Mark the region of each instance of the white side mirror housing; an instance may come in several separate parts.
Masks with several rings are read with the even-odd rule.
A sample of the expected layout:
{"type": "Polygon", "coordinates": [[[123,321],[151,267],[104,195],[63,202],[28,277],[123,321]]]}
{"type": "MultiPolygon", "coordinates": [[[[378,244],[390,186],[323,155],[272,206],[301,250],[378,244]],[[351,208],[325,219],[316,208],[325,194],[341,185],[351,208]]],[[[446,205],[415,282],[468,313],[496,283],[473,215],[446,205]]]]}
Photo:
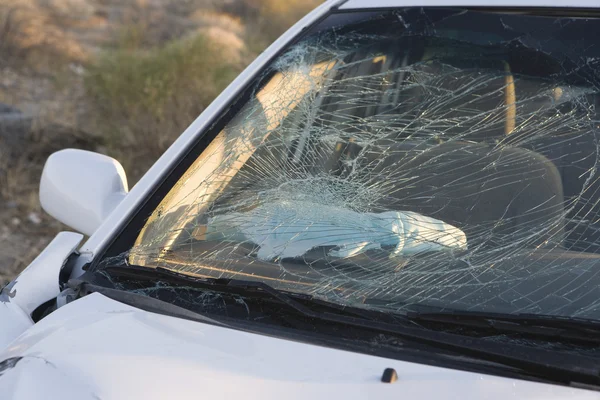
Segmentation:
{"type": "Polygon", "coordinates": [[[79,232],[89,236],[93,234],[96,230],[128,193],[128,185],[124,169],[119,162],[110,157],[96,153],[82,150],[68,149],[56,152],[49,157],[44,167],[40,184],[40,201],[43,209],[54,218],[79,232]]]}

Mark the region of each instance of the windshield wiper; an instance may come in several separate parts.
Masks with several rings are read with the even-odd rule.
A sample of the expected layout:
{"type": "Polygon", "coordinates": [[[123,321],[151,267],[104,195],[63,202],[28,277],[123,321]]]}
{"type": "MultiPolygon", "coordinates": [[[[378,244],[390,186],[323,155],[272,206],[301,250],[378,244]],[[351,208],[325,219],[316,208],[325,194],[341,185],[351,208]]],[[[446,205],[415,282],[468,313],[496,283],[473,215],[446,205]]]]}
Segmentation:
{"type": "Polygon", "coordinates": [[[405,315],[411,320],[417,322],[428,322],[448,324],[460,327],[466,327],[493,331],[497,333],[509,333],[524,334],[543,339],[552,339],[569,340],[587,343],[600,344],[600,322],[587,319],[570,317],[532,314],[514,314],[492,313],[470,311],[453,310],[449,311],[427,312],[409,312],[405,315]]]}
{"type": "Polygon", "coordinates": [[[242,294],[246,303],[258,294],[261,299],[268,299],[286,307],[295,314],[317,321],[342,325],[378,333],[388,334],[395,337],[480,360],[491,362],[518,370],[529,375],[556,382],[563,382],[567,384],[582,384],[600,386],[600,366],[596,359],[579,355],[561,353],[519,344],[498,343],[488,340],[426,328],[418,324],[418,317],[414,313],[406,317],[396,316],[394,324],[375,317],[380,313],[363,310],[315,299],[309,295],[280,291],[261,281],[248,281],[232,279],[199,278],[186,275],[163,268],[128,267],[107,267],[103,270],[112,275],[123,276],[138,280],[161,280],[168,283],[207,289],[228,293],[242,294]],[[322,310],[316,311],[311,308],[312,303],[322,310]]]}

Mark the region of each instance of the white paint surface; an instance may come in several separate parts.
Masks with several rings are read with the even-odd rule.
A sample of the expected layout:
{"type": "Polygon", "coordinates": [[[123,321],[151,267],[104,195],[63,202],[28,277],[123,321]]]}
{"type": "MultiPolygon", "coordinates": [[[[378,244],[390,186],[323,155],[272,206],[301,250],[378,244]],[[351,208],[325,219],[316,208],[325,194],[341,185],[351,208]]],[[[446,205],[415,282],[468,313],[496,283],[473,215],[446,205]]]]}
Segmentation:
{"type": "Polygon", "coordinates": [[[36,325],[18,339],[0,356],[0,360],[15,357],[24,357],[18,364],[0,377],[0,392],[4,398],[16,400],[55,399],[188,399],[327,399],[361,399],[510,400],[600,399],[600,393],[584,390],[485,375],[417,364],[310,345],[149,313],[111,300],[99,294],[93,294],[63,307],[36,325]],[[393,384],[385,384],[380,381],[384,369],[390,367],[397,371],[400,380],[393,384]]]}
{"type": "Polygon", "coordinates": [[[91,236],[102,223],[125,197],[128,191],[128,187],[124,169],[119,162],[107,156],[83,150],[68,149],[54,153],[48,158],[43,171],[40,186],[40,202],[45,211],[61,222],[78,231],[91,236]]]}
{"type": "Polygon", "coordinates": [[[29,315],[40,305],[58,296],[60,292],[59,281],[59,275],[65,261],[81,241],[83,236],[79,234],[68,232],[61,232],[53,240],[23,272],[12,282],[4,288],[0,294],[0,348],[4,348],[20,334],[34,324],[29,315]]]}

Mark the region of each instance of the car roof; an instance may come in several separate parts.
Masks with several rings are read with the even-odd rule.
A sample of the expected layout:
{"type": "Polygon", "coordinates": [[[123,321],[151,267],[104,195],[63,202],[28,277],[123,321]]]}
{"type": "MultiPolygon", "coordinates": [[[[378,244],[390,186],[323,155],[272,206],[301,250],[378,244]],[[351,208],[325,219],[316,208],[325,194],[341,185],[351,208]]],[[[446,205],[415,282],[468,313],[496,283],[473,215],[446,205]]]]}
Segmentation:
{"type": "MultiPolygon", "coordinates": [[[[397,7],[411,7],[454,6],[483,7],[504,7],[527,8],[533,7],[552,8],[595,8],[600,9],[600,4],[598,0],[347,0],[340,5],[339,9],[345,10],[354,9],[380,8],[397,7]]],[[[335,0],[331,3],[340,3],[335,0]]]]}

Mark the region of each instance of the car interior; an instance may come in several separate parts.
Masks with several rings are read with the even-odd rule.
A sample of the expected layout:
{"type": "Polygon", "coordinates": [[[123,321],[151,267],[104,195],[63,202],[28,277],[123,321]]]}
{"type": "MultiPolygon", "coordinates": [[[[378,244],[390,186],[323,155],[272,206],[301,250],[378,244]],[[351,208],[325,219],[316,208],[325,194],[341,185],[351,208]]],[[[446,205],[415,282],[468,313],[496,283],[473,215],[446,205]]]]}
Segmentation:
{"type": "Polygon", "coordinates": [[[510,50],[486,49],[450,42],[442,43],[417,37],[384,43],[380,49],[359,50],[340,60],[331,77],[315,97],[307,98],[304,112],[292,112],[251,155],[211,209],[252,208],[252,199],[288,180],[325,176],[348,184],[343,196],[356,198],[364,188],[371,197],[358,199],[369,212],[410,211],[438,219],[461,229],[467,236],[468,250],[450,257],[446,254],[428,254],[390,261],[388,249],[368,251],[347,259],[332,259],[324,248],[313,249],[300,258],[264,262],[255,258],[256,244],[205,241],[205,215],[190,219],[171,248],[156,259],[179,272],[219,278],[230,273],[239,278],[266,279],[285,287],[316,284],[328,279],[348,279],[335,290],[345,291],[367,303],[375,297],[387,304],[422,302],[443,307],[519,310],[538,306],[548,310],[577,310],[596,289],[588,282],[600,282],[596,266],[600,257],[600,226],[596,209],[600,199],[598,179],[594,174],[599,154],[594,122],[598,93],[570,82],[548,78],[548,71],[561,69],[550,56],[539,54],[512,54],[510,50]],[[480,296],[485,285],[485,302],[480,296]]]}

